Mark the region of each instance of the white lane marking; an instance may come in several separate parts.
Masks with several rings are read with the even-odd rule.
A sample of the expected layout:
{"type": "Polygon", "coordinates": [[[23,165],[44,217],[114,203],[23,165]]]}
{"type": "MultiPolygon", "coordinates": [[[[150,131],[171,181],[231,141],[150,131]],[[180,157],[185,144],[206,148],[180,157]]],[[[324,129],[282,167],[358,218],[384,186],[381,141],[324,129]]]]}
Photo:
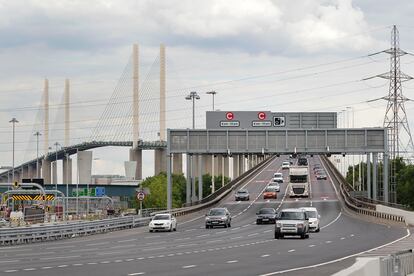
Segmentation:
{"type": "Polygon", "coordinates": [[[134,273],[126,274],[129,276],[142,275],[146,274],[144,273],[146,272],[136,272],[138,273],[134,273]]]}
{"type": "Polygon", "coordinates": [[[19,270],[7,270],[3,272],[7,273],[17,272],[19,270]]]}
{"type": "Polygon", "coordinates": [[[234,237],[230,238],[231,240],[243,238],[243,236],[236,236],[238,237],[234,237]]]}
{"type": "Polygon", "coordinates": [[[316,246],[312,244],[308,246],[311,247],[309,248],[314,247],[316,246]]]}
{"type": "Polygon", "coordinates": [[[198,244],[192,243],[188,243],[190,244],[183,244],[174,246],[178,248],[179,247],[193,246],[198,244]]]}
{"type": "Polygon", "coordinates": [[[166,255],[170,257],[172,256],[175,256],[175,254],[173,253],[166,255]]]}
{"type": "Polygon", "coordinates": [[[193,268],[197,266],[198,265],[189,265],[185,266],[182,266],[183,269],[193,268]]]}
{"type": "Polygon", "coordinates": [[[90,265],[96,265],[98,263],[94,262],[90,262],[86,264],[90,265]]]}
{"type": "Polygon", "coordinates": [[[205,242],[208,243],[212,243],[224,241],[221,239],[217,240],[212,240],[205,242]]]}
{"type": "Polygon", "coordinates": [[[188,232],[198,230],[196,229],[189,229],[185,230],[185,232],[188,232]]]}
{"type": "Polygon", "coordinates": [[[255,236],[259,234],[260,233],[251,233],[253,234],[249,234],[248,237],[255,236]]]}
{"type": "Polygon", "coordinates": [[[0,261],[0,263],[11,263],[20,262],[20,260],[2,260],[4,261],[0,261]]]}
{"type": "Polygon", "coordinates": [[[216,232],[216,234],[220,234],[228,232],[226,231],[218,231],[220,232],[216,232]]]}
{"type": "Polygon", "coordinates": [[[102,242],[100,243],[87,244],[84,246],[91,246],[102,245],[109,244],[109,242],[102,242]]]}
{"type": "Polygon", "coordinates": [[[56,267],[60,268],[64,268],[69,266],[67,265],[60,265],[56,267]]]}
{"type": "Polygon", "coordinates": [[[206,234],[197,236],[195,237],[198,238],[209,236],[211,234],[206,234]]]}
{"type": "Polygon", "coordinates": [[[271,255],[267,254],[265,254],[260,257],[264,258],[269,257],[271,255]]]}
{"type": "Polygon", "coordinates": [[[354,237],[356,235],[352,234],[351,233],[350,237],[354,237]]]}
{"type": "Polygon", "coordinates": [[[72,264],[72,266],[83,266],[83,264],[81,263],[75,263],[77,264],[72,264]]]}
{"type": "Polygon", "coordinates": [[[297,251],[294,249],[292,249],[288,251],[289,253],[297,251]]]}
{"type": "Polygon", "coordinates": [[[44,258],[40,258],[40,260],[48,260],[63,259],[74,258],[78,258],[82,256],[79,255],[76,255],[72,256],[66,256],[52,257],[44,258]]]}
{"type": "Polygon", "coordinates": [[[327,244],[332,243],[332,241],[328,241],[330,240],[326,241],[327,244]]]}
{"type": "Polygon", "coordinates": [[[134,259],[126,259],[125,261],[127,262],[134,261],[134,259]]]}
{"type": "Polygon", "coordinates": [[[233,260],[225,262],[229,264],[232,263],[236,263],[239,261],[237,260],[233,260]]]}
{"type": "Polygon", "coordinates": [[[129,239],[127,240],[123,240],[117,241],[118,243],[129,242],[139,240],[137,239],[129,239]]]}
{"type": "Polygon", "coordinates": [[[49,247],[45,249],[47,250],[58,249],[73,248],[77,246],[74,245],[70,245],[72,246],[68,246],[56,247],[49,247]]]}
{"type": "Polygon", "coordinates": [[[185,238],[176,239],[173,241],[179,241],[188,240],[192,238],[189,237],[185,238]]]}
{"type": "Polygon", "coordinates": [[[111,252],[107,252],[99,253],[96,255],[105,255],[118,254],[123,252],[120,251],[115,251],[111,252]]]}
{"type": "Polygon", "coordinates": [[[132,247],[136,247],[136,245],[134,244],[131,244],[127,245],[121,245],[109,247],[109,249],[114,249],[123,248],[132,247]]]}
{"type": "Polygon", "coordinates": [[[344,237],[339,238],[342,240],[343,240],[347,239],[344,237]]]}
{"type": "Polygon", "coordinates": [[[342,214],[342,212],[340,212],[336,218],[332,221],[326,225],[319,228],[322,229],[326,228],[328,227],[334,223],[339,219],[342,214]]]}
{"type": "Polygon", "coordinates": [[[295,268],[280,271],[272,272],[268,273],[259,275],[260,276],[268,276],[280,274],[290,272],[308,269],[311,268],[315,268],[334,263],[343,261],[344,260],[355,257],[360,255],[374,251],[393,244],[405,239],[411,235],[410,231],[407,227],[407,234],[404,236],[391,242],[385,244],[371,249],[354,254],[350,255],[337,259],[332,260],[330,261],[317,264],[308,266],[306,266],[295,268]]]}
{"type": "Polygon", "coordinates": [[[37,269],[35,268],[27,268],[22,270],[26,271],[33,271],[37,269]]]}
{"type": "Polygon", "coordinates": [[[263,231],[263,233],[266,233],[274,231],[272,230],[265,230],[267,231],[263,231]]]}
{"type": "Polygon", "coordinates": [[[109,261],[101,261],[100,264],[109,264],[111,262],[109,261]]]}
{"type": "Polygon", "coordinates": [[[240,229],[240,227],[237,227],[232,229],[230,230],[233,231],[240,229]]]}
{"type": "Polygon", "coordinates": [[[136,260],[142,260],[146,258],[143,257],[140,257],[136,258],[136,260]]]}
{"type": "Polygon", "coordinates": [[[180,225],[195,221],[196,220],[206,217],[204,215],[200,215],[202,216],[199,216],[190,220],[186,221],[180,223],[180,225]]]}
{"type": "Polygon", "coordinates": [[[142,251],[150,251],[157,250],[166,249],[166,247],[154,247],[156,248],[152,248],[142,249],[142,251]]]}
{"type": "Polygon", "coordinates": [[[46,270],[47,269],[51,269],[53,267],[47,266],[46,267],[42,267],[40,268],[46,270]]]}

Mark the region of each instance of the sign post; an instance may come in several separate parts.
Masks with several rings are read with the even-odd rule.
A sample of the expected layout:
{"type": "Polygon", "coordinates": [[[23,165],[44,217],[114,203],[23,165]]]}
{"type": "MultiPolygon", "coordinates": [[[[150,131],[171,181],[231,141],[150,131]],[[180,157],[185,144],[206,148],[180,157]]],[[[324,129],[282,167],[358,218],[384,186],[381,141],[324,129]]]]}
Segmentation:
{"type": "Polygon", "coordinates": [[[141,191],[137,193],[137,200],[138,200],[140,204],[140,208],[139,215],[143,216],[142,215],[142,207],[143,207],[142,203],[145,198],[145,193],[141,191]]]}

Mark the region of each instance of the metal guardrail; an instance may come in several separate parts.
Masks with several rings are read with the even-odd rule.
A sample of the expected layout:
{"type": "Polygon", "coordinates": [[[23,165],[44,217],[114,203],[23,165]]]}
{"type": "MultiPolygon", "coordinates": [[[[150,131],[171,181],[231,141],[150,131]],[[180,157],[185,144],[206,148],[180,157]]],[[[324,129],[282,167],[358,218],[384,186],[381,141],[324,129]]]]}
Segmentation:
{"type": "Polygon", "coordinates": [[[414,254],[412,249],[403,251],[384,257],[380,257],[380,276],[405,276],[409,274],[414,273],[414,254]]]}
{"type": "Polygon", "coordinates": [[[352,189],[346,181],[344,177],[336,169],[332,163],[324,156],[322,156],[321,159],[325,166],[329,171],[331,175],[335,178],[334,180],[339,184],[340,192],[346,206],[353,211],[360,214],[372,216],[383,219],[399,222],[405,222],[404,216],[393,215],[376,211],[376,204],[366,202],[351,196],[350,192],[352,189]]]}
{"type": "MultiPolygon", "coordinates": [[[[130,228],[149,225],[150,217],[125,216],[113,218],[91,221],[81,221],[62,223],[46,226],[37,226],[9,228],[0,228],[0,246],[30,243],[68,238],[79,236],[89,235],[130,228]]],[[[168,212],[176,216],[180,216],[199,211],[217,203],[230,192],[235,189],[256,172],[271,162],[275,158],[269,158],[248,171],[218,190],[212,195],[200,201],[198,205],[170,210],[159,211],[151,214],[152,215],[162,212],[168,212]]]]}
{"type": "Polygon", "coordinates": [[[70,222],[63,224],[58,224],[47,226],[17,227],[19,228],[0,228],[0,245],[10,245],[30,243],[44,241],[55,240],[95,234],[143,226],[147,225],[151,218],[145,218],[134,216],[127,216],[125,217],[121,217],[92,221],[84,221],[70,222]]]}

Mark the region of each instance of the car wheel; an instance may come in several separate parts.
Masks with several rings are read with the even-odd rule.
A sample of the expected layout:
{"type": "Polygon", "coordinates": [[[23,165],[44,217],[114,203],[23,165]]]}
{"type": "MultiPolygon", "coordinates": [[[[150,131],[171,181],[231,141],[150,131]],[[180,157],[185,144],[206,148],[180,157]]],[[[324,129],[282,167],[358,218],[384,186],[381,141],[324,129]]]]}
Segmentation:
{"type": "Polygon", "coordinates": [[[315,232],[320,232],[320,228],[319,226],[315,232]]]}
{"type": "Polygon", "coordinates": [[[172,232],[173,229],[171,224],[170,227],[168,231],[171,232],[172,232]]]}
{"type": "Polygon", "coordinates": [[[211,228],[207,225],[204,227],[207,229],[211,228]]]}
{"type": "Polygon", "coordinates": [[[306,237],[304,238],[309,239],[310,236],[309,233],[304,236],[306,237]]]}
{"type": "Polygon", "coordinates": [[[258,219],[256,222],[257,225],[261,224],[261,223],[258,219]]]}
{"type": "Polygon", "coordinates": [[[302,234],[301,235],[301,239],[305,239],[306,238],[306,234],[304,233],[302,234]]]}
{"type": "Polygon", "coordinates": [[[224,228],[227,228],[228,227],[228,223],[225,223],[224,226],[224,228]]]}
{"type": "Polygon", "coordinates": [[[154,230],[149,230],[150,233],[154,232],[152,231],[154,230]]]}
{"type": "Polygon", "coordinates": [[[274,239],[279,239],[281,237],[279,235],[275,233],[274,235],[274,239]]]}
{"type": "Polygon", "coordinates": [[[229,229],[231,226],[231,222],[229,222],[228,225],[229,229]]]}
{"type": "Polygon", "coordinates": [[[177,225],[176,225],[173,230],[176,231],[177,231],[177,225]]]}

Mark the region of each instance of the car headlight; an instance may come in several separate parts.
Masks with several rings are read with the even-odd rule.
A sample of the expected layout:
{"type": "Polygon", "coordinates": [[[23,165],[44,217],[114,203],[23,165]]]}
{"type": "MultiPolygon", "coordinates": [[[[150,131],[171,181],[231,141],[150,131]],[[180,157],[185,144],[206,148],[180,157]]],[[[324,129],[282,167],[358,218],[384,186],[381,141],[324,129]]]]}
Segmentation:
{"type": "Polygon", "coordinates": [[[276,226],[277,228],[281,228],[282,224],[280,222],[276,222],[276,226]]]}
{"type": "Polygon", "coordinates": [[[170,222],[165,222],[164,224],[168,226],[170,225],[170,222]]]}
{"type": "Polygon", "coordinates": [[[221,217],[222,220],[226,220],[228,218],[224,217],[221,217]]]}
{"type": "Polygon", "coordinates": [[[207,221],[211,219],[208,217],[205,218],[206,222],[207,221]]]}
{"type": "Polygon", "coordinates": [[[304,226],[304,224],[300,223],[298,224],[297,225],[298,228],[303,228],[304,226]]]}

